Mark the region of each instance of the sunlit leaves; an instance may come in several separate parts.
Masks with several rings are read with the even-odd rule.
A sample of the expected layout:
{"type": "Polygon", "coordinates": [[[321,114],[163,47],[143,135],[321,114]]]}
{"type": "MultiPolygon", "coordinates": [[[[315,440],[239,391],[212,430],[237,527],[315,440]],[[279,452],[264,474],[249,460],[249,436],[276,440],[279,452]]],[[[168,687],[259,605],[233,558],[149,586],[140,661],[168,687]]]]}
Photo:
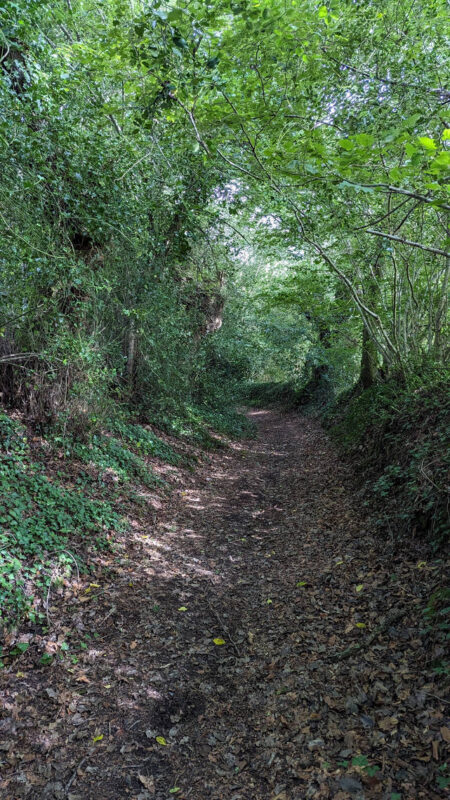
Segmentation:
{"type": "Polygon", "coordinates": [[[424,149],[428,150],[432,151],[436,149],[436,144],[433,139],[427,136],[421,136],[417,138],[419,143],[424,149]]]}

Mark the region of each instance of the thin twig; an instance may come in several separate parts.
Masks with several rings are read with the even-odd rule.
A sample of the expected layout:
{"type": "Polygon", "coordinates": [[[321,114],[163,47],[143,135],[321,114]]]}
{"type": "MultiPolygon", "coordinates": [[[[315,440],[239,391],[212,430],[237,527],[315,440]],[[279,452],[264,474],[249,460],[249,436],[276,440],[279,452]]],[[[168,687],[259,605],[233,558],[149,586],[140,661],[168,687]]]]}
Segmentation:
{"type": "Polygon", "coordinates": [[[370,646],[377,636],[385,632],[392,623],[398,621],[406,615],[407,611],[406,609],[398,609],[398,608],[390,611],[386,616],[381,624],[361,643],[352,645],[339,653],[333,654],[333,658],[339,661],[347,658],[370,646]]]}
{"type": "Polygon", "coordinates": [[[117,606],[115,605],[114,604],[106,615],[101,622],[102,622],[102,624],[113,614],[117,611],[117,606]]]}
{"type": "Polygon", "coordinates": [[[375,75],[367,71],[359,69],[345,62],[340,61],[327,52],[327,48],[323,46],[322,50],[327,57],[339,66],[361,75],[365,78],[370,80],[374,80],[387,85],[399,86],[403,88],[410,88],[416,91],[428,94],[434,94],[446,99],[450,99],[450,92],[444,88],[437,88],[425,87],[418,84],[412,84],[404,81],[392,79],[375,75]]]}
{"type": "Polygon", "coordinates": [[[225,632],[229,639],[238,657],[241,657],[241,652],[231,636],[229,629],[223,621],[219,614],[208,601],[208,606],[217,619],[221,627],[225,632]]]}
{"type": "Polygon", "coordinates": [[[171,92],[171,97],[176,100],[176,101],[185,112],[189,119],[191,123],[194,130],[197,141],[207,154],[210,155],[209,149],[202,137],[199,131],[193,112],[177,97],[171,92]]]}
{"type": "Polygon", "coordinates": [[[68,782],[65,787],[65,792],[67,796],[68,793],[70,788],[77,776],[77,773],[79,769],[81,769],[88,759],[88,757],[84,757],[77,765],[68,782]]]}
{"type": "Polygon", "coordinates": [[[41,354],[33,352],[23,353],[5,355],[0,357],[0,364],[4,364],[13,363],[16,361],[20,361],[27,360],[31,358],[42,358],[41,354]]]}
{"type": "Polygon", "coordinates": [[[139,164],[152,154],[152,150],[150,150],[135,162],[127,169],[125,171],[121,176],[119,176],[118,180],[121,180],[131,171],[139,164]]]}

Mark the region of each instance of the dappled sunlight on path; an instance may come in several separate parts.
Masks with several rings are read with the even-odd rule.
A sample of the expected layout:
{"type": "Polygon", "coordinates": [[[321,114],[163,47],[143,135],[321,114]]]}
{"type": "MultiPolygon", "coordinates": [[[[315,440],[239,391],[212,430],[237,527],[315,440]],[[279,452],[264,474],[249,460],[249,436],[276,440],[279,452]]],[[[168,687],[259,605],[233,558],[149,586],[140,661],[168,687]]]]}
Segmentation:
{"type": "MultiPolygon", "coordinates": [[[[350,476],[319,426],[312,420],[258,410],[249,413],[259,426],[259,438],[220,450],[190,478],[152,525],[135,524],[127,536],[127,546],[110,566],[104,585],[75,613],[73,625],[88,644],[70,670],[63,665],[35,674],[35,696],[39,701],[39,727],[16,724],[8,734],[17,737],[15,773],[2,797],[116,800],[124,798],[167,800],[172,796],[194,800],[299,800],[306,798],[389,798],[397,792],[405,798],[438,798],[428,763],[431,744],[441,724],[439,699],[427,694],[414,609],[420,598],[420,586],[411,582],[412,606],[406,607],[404,588],[414,564],[397,563],[400,584],[390,578],[392,555],[369,534],[350,489],[350,476]],[[399,613],[384,625],[386,608],[399,613]],[[371,633],[373,646],[364,647],[364,638],[371,633]],[[21,755],[27,756],[26,782],[21,755]]],[[[36,698],[19,696],[15,701],[25,721],[36,698]]]]}

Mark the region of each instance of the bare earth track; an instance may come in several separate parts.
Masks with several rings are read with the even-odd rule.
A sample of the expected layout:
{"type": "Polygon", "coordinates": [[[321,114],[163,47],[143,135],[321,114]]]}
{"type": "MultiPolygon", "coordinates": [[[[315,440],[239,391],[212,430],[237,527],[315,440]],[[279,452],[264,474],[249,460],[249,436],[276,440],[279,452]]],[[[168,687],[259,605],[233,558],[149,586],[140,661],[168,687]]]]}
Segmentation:
{"type": "Polygon", "coordinates": [[[431,669],[433,637],[423,636],[424,620],[421,612],[436,573],[434,564],[418,564],[417,554],[395,555],[392,543],[377,539],[368,528],[351,485],[351,475],[315,421],[266,411],[251,412],[259,427],[259,437],[219,451],[193,475],[187,472],[168,506],[145,525],[136,521],[118,560],[112,560],[100,583],[87,581],[66,611],[68,623],[58,632],[59,642],[72,624],[85,644],[77,660],[32,668],[31,650],[1,677],[3,718],[0,722],[1,798],[96,800],[188,798],[192,800],[302,800],[306,798],[408,800],[446,797],[440,778],[450,734],[442,685],[431,669]]]}

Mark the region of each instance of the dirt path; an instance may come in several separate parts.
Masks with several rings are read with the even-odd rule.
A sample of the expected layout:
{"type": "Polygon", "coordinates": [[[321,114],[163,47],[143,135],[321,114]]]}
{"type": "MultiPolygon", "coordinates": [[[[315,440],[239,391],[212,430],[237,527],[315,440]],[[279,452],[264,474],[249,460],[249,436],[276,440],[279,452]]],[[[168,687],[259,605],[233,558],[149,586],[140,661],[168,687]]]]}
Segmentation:
{"type": "Polygon", "coordinates": [[[432,643],[420,635],[428,565],[417,569],[417,559],[399,561],[385,541],[377,545],[358,510],[349,474],[316,422],[271,412],[252,412],[259,428],[259,438],[217,453],[179,492],[163,522],[144,529],[136,523],[119,564],[112,562],[103,586],[93,584],[67,613],[83,644],[77,660],[26,673],[26,662],[15,666],[3,695],[5,715],[0,725],[3,781],[0,798],[95,800],[188,798],[194,800],[301,800],[305,798],[383,798],[396,800],[445,797],[442,785],[445,740],[450,735],[439,685],[427,662],[432,643]],[[343,650],[362,645],[361,649],[342,658],[343,650]]]}

